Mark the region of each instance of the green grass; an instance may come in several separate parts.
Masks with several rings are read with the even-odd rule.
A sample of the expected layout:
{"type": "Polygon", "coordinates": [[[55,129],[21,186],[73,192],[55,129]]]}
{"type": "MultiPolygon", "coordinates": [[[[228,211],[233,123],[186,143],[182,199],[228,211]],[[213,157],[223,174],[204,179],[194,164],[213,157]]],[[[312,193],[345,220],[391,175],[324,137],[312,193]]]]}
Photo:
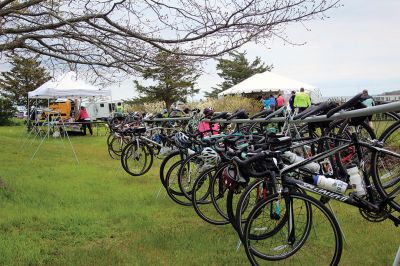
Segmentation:
{"type": "MultiPolygon", "coordinates": [[[[88,137],[71,137],[81,163],[76,163],[69,145],[63,146],[60,140],[51,139],[46,141],[33,161],[29,160],[39,142],[22,146],[27,135],[22,127],[0,127],[0,176],[2,181],[0,191],[0,265],[7,265],[115,265],[244,265],[248,264],[243,248],[235,252],[237,238],[231,226],[217,227],[203,222],[192,209],[179,206],[163,195],[156,200],[156,194],[160,186],[158,175],[157,161],[149,173],[141,177],[132,177],[124,173],[118,161],[110,159],[107,153],[104,136],[88,137]]],[[[366,222],[359,214],[357,209],[340,204],[333,204],[334,209],[337,213],[347,239],[342,258],[342,265],[391,265],[400,242],[399,228],[387,221],[377,224],[366,222]]]]}

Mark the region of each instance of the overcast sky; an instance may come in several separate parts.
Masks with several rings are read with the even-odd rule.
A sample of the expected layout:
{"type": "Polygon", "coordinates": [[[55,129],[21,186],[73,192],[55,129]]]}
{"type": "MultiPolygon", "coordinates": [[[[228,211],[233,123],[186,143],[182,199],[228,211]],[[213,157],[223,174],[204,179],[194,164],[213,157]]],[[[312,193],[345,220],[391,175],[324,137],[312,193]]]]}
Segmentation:
{"type": "MultiPolygon", "coordinates": [[[[272,40],[268,47],[255,44],[248,44],[240,50],[246,50],[249,58],[253,59],[257,56],[261,57],[264,62],[275,65],[273,71],[279,74],[311,84],[320,88],[323,96],[351,96],[365,88],[369,89],[370,94],[377,94],[383,91],[400,90],[400,0],[342,0],[343,7],[327,12],[330,18],[326,20],[316,20],[309,22],[304,26],[299,24],[289,26],[287,34],[292,42],[307,44],[299,46],[288,45],[279,40],[272,40]]],[[[220,81],[216,74],[215,61],[211,60],[207,64],[205,68],[206,73],[199,79],[198,86],[203,90],[208,90],[220,81]]],[[[135,94],[133,90],[131,81],[126,81],[113,87],[113,98],[120,98],[133,97],[135,94]]]]}

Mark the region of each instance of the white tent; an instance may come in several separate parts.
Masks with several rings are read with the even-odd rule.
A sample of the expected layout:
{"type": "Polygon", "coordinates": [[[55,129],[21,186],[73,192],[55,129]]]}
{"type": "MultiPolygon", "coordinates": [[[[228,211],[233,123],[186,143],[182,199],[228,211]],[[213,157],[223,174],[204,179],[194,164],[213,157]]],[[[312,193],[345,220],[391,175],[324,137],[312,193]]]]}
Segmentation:
{"type": "Polygon", "coordinates": [[[78,80],[75,72],[68,72],[56,78],[54,78],[48,81],[35,90],[28,93],[28,98],[33,99],[65,98],[91,97],[98,96],[111,96],[111,91],[108,89],[100,89],[81,80],[78,80]]]}
{"type": "Polygon", "coordinates": [[[286,95],[293,91],[299,91],[302,87],[309,94],[313,103],[320,102],[322,99],[320,91],[315,86],[278,75],[269,71],[267,71],[262,73],[256,74],[245,80],[222,92],[217,95],[221,97],[228,95],[244,94],[269,93],[281,93],[286,95]]]}

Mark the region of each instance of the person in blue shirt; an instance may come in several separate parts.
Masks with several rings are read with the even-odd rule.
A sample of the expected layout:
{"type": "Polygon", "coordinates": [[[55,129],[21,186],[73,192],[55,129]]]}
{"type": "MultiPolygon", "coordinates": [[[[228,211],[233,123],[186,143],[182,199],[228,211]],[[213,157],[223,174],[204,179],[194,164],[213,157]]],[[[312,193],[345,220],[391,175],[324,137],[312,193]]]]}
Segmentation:
{"type": "Polygon", "coordinates": [[[269,98],[270,102],[269,101],[270,109],[273,111],[275,111],[276,103],[275,97],[271,94],[269,98]]]}
{"type": "Polygon", "coordinates": [[[270,106],[270,100],[271,102],[270,98],[267,98],[263,100],[264,109],[271,109],[270,106]]]}
{"type": "Polygon", "coordinates": [[[365,106],[370,107],[375,106],[375,104],[373,98],[368,94],[368,90],[363,90],[361,97],[361,101],[365,106]]]}
{"type": "MultiPolygon", "coordinates": [[[[368,108],[369,107],[375,106],[375,103],[372,97],[368,94],[368,90],[364,89],[363,91],[360,99],[363,104],[368,108]]],[[[372,115],[371,115],[367,117],[368,119],[368,123],[371,128],[373,128],[372,117],[372,115]]]]}

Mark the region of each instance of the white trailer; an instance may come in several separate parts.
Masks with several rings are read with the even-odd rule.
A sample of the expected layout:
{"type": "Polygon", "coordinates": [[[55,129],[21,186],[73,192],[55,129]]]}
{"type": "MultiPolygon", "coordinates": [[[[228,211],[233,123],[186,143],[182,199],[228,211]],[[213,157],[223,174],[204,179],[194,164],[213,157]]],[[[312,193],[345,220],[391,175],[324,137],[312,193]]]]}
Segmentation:
{"type": "Polygon", "coordinates": [[[97,100],[82,101],[81,106],[85,107],[91,119],[94,120],[98,119],[105,120],[110,117],[112,117],[115,112],[116,112],[116,108],[117,104],[122,104],[122,101],[118,101],[104,100],[99,99],[97,100]]]}

